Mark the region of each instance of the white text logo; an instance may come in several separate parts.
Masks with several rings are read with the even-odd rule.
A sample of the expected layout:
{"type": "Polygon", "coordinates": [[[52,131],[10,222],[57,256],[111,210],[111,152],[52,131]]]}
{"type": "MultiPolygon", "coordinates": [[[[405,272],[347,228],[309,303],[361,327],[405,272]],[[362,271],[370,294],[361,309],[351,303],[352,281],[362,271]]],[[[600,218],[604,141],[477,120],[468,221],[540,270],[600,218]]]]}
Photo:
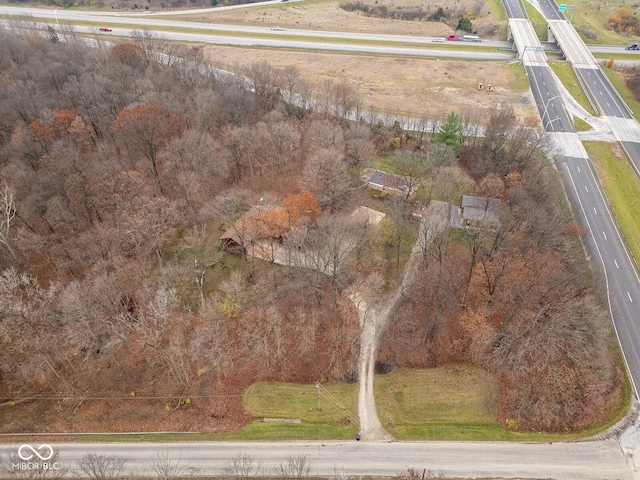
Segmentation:
{"type": "Polygon", "coordinates": [[[19,447],[18,452],[18,456],[23,460],[27,461],[32,460],[35,456],[44,461],[50,460],[54,456],[54,452],[52,447],[48,444],[44,444],[40,445],[37,449],[28,444],[24,444],[19,447]]]}

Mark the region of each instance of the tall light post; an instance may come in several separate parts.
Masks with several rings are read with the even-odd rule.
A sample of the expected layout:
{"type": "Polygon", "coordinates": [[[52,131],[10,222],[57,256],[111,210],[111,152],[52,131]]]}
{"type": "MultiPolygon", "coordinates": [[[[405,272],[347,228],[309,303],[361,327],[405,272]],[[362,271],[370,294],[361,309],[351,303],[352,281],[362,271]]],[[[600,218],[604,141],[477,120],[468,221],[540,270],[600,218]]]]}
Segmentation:
{"type": "MultiPolygon", "coordinates": [[[[549,105],[551,102],[552,101],[561,97],[561,95],[559,94],[547,100],[544,107],[542,116],[541,117],[541,121],[543,124],[544,126],[544,119],[547,114],[547,110],[549,105]]],[[[548,125],[549,121],[545,126],[545,131],[546,129],[546,125],[548,125]]]]}

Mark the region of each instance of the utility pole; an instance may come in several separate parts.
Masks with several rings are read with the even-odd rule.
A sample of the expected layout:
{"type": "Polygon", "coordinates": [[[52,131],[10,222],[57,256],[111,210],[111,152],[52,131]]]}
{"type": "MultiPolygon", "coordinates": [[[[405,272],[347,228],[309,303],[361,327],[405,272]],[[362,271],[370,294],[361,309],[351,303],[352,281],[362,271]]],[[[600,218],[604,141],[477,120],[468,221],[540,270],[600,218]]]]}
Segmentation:
{"type": "Polygon", "coordinates": [[[316,382],[315,385],[315,386],[317,390],[317,410],[319,411],[321,410],[320,403],[321,394],[320,387],[320,382],[316,382]]]}

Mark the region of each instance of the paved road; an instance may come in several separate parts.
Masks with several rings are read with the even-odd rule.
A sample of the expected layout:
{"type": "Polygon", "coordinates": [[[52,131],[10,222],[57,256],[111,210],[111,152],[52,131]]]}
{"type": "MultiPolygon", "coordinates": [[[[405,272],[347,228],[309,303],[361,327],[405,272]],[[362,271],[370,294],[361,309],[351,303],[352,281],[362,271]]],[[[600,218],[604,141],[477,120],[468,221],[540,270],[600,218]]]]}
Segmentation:
{"type": "MultiPolygon", "coordinates": [[[[152,30],[161,30],[167,28],[194,31],[205,31],[211,33],[229,32],[260,35],[277,35],[283,37],[326,39],[338,41],[355,41],[385,43],[385,42],[437,46],[435,40],[442,37],[428,37],[416,35],[401,35],[375,34],[301,29],[293,29],[271,30],[276,24],[268,25],[263,27],[188,21],[181,21],[149,18],[149,15],[127,18],[122,15],[116,16],[96,12],[61,10],[5,6],[0,6],[0,14],[11,15],[29,15],[39,19],[50,19],[55,22],[68,21],[94,22],[99,26],[130,26],[148,27],[152,30]]],[[[473,42],[464,42],[466,48],[476,49],[488,46],[492,47],[510,49],[512,43],[504,41],[484,41],[479,43],[473,42]]],[[[461,45],[461,42],[436,42],[445,45],[461,45]]],[[[170,35],[168,31],[163,35],[170,35]]]]}
{"type": "MultiPolygon", "coordinates": [[[[157,453],[167,451],[192,475],[221,474],[232,458],[241,452],[251,456],[263,464],[265,473],[273,473],[274,468],[290,456],[307,455],[314,474],[332,475],[336,469],[347,475],[394,475],[407,468],[426,469],[445,473],[448,477],[475,478],[497,477],[572,480],[633,479],[632,470],[618,445],[612,440],[599,442],[539,444],[462,442],[393,443],[334,442],[316,443],[299,442],[291,443],[214,443],[210,442],[176,443],[51,444],[59,455],[58,462],[64,468],[74,469],[81,458],[89,452],[114,456],[125,461],[125,472],[137,475],[151,473],[150,462],[157,453]]],[[[17,452],[18,445],[0,445],[0,454],[4,458],[17,452]]]]}
{"type": "Polygon", "coordinates": [[[562,96],[549,67],[547,66],[525,66],[529,78],[531,89],[539,109],[542,126],[545,131],[554,132],[569,132],[573,131],[573,127],[565,108],[562,96]]]}

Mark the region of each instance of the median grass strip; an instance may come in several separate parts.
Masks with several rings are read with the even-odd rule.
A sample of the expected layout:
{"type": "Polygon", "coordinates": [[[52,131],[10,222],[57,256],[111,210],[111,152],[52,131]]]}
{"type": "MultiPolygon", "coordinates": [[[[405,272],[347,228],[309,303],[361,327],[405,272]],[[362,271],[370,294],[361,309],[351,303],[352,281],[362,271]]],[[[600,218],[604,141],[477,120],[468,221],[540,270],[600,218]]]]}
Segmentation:
{"type": "Polygon", "coordinates": [[[546,20],[532,5],[527,2],[524,2],[527,14],[532,25],[540,41],[545,42],[547,41],[547,32],[548,24],[546,20]]]}
{"type": "Polygon", "coordinates": [[[604,142],[584,142],[585,147],[597,170],[598,176],[601,181],[617,222],[636,262],[640,261],[640,218],[637,214],[640,209],[640,183],[631,166],[618,145],[604,142]]]}
{"type": "Polygon", "coordinates": [[[565,87],[576,101],[588,112],[593,115],[598,115],[594,110],[589,101],[571,65],[569,61],[550,60],[549,65],[565,87]]]}

